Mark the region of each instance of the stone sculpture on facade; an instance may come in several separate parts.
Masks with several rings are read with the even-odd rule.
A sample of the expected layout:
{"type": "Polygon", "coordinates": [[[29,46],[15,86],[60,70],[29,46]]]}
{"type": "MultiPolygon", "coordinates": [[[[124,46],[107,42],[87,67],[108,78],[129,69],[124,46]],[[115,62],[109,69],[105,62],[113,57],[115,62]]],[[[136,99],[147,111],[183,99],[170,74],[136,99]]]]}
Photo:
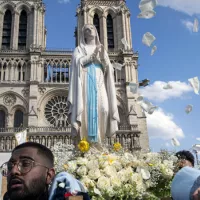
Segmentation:
{"type": "Polygon", "coordinates": [[[72,133],[79,134],[81,138],[86,137],[89,141],[102,143],[106,135],[107,136],[112,136],[118,129],[119,116],[118,111],[116,94],[114,80],[114,76],[112,64],[110,62],[108,55],[103,46],[100,42],[98,34],[96,29],[94,25],[87,25],[83,26],[80,44],[75,50],[72,57],[71,75],[69,92],[68,96],[68,100],[70,104],[69,112],[72,128],[72,133]]]}

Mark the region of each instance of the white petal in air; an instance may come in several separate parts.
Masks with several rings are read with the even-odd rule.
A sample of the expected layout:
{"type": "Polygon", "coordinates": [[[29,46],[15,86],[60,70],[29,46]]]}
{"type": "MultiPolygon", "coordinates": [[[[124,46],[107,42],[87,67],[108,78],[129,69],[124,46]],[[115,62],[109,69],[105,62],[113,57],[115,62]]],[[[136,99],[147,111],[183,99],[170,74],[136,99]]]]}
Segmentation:
{"type": "Polygon", "coordinates": [[[142,103],[144,99],[143,96],[139,96],[136,101],[136,103],[141,104],[142,103]]]}
{"type": "Polygon", "coordinates": [[[121,41],[124,46],[125,49],[129,49],[130,47],[128,43],[125,38],[122,38],[121,41]]]}
{"type": "Polygon", "coordinates": [[[130,82],[129,85],[130,89],[130,93],[131,92],[134,94],[136,94],[138,89],[138,85],[139,84],[135,83],[130,82]]]}
{"type": "Polygon", "coordinates": [[[199,30],[199,22],[197,18],[194,19],[193,32],[198,32],[199,30]]]}
{"type": "Polygon", "coordinates": [[[196,138],[196,140],[200,141],[200,138],[196,138]]]}
{"type": "Polygon", "coordinates": [[[153,46],[153,47],[151,51],[151,55],[152,57],[157,49],[157,46],[153,46]]]}
{"type": "Polygon", "coordinates": [[[175,146],[180,146],[180,143],[176,138],[172,138],[171,141],[172,145],[175,146]]]}
{"type": "Polygon", "coordinates": [[[121,71],[121,70],[124,65],[123,65],[119,63],[113,63],[113,67],[116,69],[121,71]]]}
{"type": "Polygon", "coordinates": [[[167,89],[165,90],[169,89],[173,89],[173,87],[168,83],[167,85],[163,86],[163,89],[167,89]]]}
{"type": "Polygon", "coordinates": [[[149,32],[148,32],[144,34],[142,40],[143,44],[144,44],[149,47],[150,47],[152,43],[156,40],[155,36],[154,36],[149,32]]]}
{"type": "Polygon", "coordinates": [[[195,77],[193,78],[188,79],[189,82],[191,86],[192,86],[195,93],[196,94],[198,94],[199,96],[200,84],[198,77],[195,77]]]}
{"type": "Polygon", "coordinates": [[[185,112],[188,114],[192,111],[193,107],[192,105],[187,105],[185,109],[185,112]]]}
{"type": "Polygon", "coordinates": [[[142,176],[143,179],[146,180],[150,179],[151,176],[149,171],[145,169],[142,168],[140,172],[142,176]]]}
{"type": "Polygon", "coordinates": [[[200,144],[196,144],[192,146],[192,149],[198,151],[196,152],[200,152],[200,144]]]}
{"type": "Polygon", "coordinates": [[[157,0],[141,0],[141,2],[139,4],[139,8],[142,12],[152,10],[156,7],[157,3],[157,0]]]}
{"type": "Polygon", "coordinates": [[[153,105],[153,104],[146,100],[141,101],[137,102],[141,105],[142,109],[148,113],[149,114],[153,114],[153,113],[157,108],[158,107],[153,105]]]}
{"type": "Polygon", "coordinates": [[[140,13],[137,17],[138,18],[149,19],[153,18],[156,14],[156,12],[152,10],[148,10],[150,11],[144,11],[140,13]]]}

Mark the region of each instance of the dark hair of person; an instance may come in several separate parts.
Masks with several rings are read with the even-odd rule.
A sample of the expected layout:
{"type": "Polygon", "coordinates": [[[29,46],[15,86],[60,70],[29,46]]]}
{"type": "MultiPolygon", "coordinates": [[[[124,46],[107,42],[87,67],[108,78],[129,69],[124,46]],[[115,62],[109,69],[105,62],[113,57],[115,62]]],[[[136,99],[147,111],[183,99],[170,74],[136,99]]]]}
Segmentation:
{"type": "Polygon", "coordinates": [[[51,150],[45,146],[35,142],[26,142],[24,143],[23,143],[15,147],[12,152],[13,153],[17,150],[22,148],[31,147],[37,149],[38,156],[39,155],[40,155],[47,161],[50,168],[54,167],[54,156],[51,150]]]}
{"type": "Polygon", "coordinates": [[[174,155],[178,157],[178,159],[184,159],[189,161],[189,163],[190,161],[193,167],[194,165],[195,159],[193,154],[189,151],[185,150],[183,150],[178,152],[174,155]]]}

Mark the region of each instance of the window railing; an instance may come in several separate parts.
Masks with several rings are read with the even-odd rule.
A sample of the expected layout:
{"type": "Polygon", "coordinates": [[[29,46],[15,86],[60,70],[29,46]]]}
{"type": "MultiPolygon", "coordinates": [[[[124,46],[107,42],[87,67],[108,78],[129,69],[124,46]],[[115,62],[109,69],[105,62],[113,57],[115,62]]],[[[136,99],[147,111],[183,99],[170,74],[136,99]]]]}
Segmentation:
{"type": "Polygon", "coordinates": [[[69,83],[70,72],[69,67],[68,65],[56,64],[58,65],[52,65],[54,66],[49,65],[45,66],[44,69],[44,82],[51,83],[69,83]]]}

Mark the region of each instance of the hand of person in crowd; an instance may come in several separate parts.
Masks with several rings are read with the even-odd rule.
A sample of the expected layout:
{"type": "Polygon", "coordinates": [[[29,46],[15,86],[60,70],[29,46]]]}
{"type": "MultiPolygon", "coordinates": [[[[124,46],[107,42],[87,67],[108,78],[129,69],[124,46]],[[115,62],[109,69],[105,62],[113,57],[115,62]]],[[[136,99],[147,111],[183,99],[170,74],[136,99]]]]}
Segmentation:
{"type": "Polygon", "coordinates": [[[193,200],[200,200],[200,188],[199,188],[194,192],[193,196],[193,200]]]}

